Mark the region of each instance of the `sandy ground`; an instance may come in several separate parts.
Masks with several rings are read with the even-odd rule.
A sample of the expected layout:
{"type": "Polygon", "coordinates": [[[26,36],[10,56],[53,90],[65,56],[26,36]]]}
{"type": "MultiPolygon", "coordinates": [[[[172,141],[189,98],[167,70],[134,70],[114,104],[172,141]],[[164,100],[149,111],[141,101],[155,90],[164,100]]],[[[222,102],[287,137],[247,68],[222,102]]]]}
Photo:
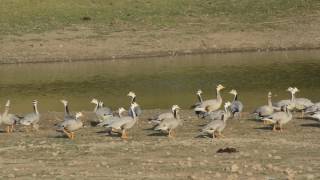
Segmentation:
{"type": "Polygon", "coordinates": [[[191,111],[185,110],[180,113],[185,122],[177,131],[177,138],[169,139],[164,135],[150,130],[151,125],[147,123],[147,118],[161,111],[157,110],[145,110],[139,122],[129,133],[130,139],[125,141],[116,136],[105,136],[102,128],[89,126],[90,122],[94,117],[92,113],[87,112],[84,119],[88,126],[78,131],[74,140],[70,140],[56,132],[52,127],[63,113],[52,113],[43,114],[41,121],[41,131],[25,133],[23,128],[17,127],[17,131],[11,134],[1,133],[0,140],[0,179],[12,178],[21,179],[104,179],[108,178],[119,179],[320,179],[320,155],[319,151],[320,123],[310,120],[296,118],[287,125],[283,133],[275,132],[261,123],[247,118],[240,120],[230,120],[224,132],[225,138],[217,139],[213,142],[208,138],[196,138],[200,128],[208,122],[196,118],[191,111]],[[239,151],[235,153],[217,153],[218,148],[234,147],[239,151]]]}
{"type": "Polygon", "coordinates": [[[285,50],[304,49],[316,49],[320,48],[320,16],[306,18],[306,24],[301,23],[297,24],[293,21],[287,21],[271,22],[272,25],[276,25],[277,29],[266,28],[262,30],[254,30],[246,29],[234,31],[230,30],[216,32],[211,29],[211,25],[203,25],[199,24],[189,25],[185,28],[175,29],[135,30],[130,30],[118,32],[98,32],[93,29],[82,27],[74,27],[37,34],[26,34],[18,36],[0,36],[0,63],[44,62],[107,59],[130,58],[160,56],[171,56],[188,54],[205,53],[251,51],[285,50]]]}

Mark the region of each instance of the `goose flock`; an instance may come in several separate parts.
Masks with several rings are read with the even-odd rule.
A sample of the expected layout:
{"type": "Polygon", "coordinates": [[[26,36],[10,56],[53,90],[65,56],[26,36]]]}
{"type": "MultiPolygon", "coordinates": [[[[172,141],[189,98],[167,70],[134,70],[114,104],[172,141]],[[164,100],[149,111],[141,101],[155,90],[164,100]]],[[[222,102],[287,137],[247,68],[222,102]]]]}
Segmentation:
{"type": "MultiPolygon", "coordinates": [[[[238,92],[233,88],[229,93],[233,95],[233,101],[224,103],[223,109],[220,109],[223,104],[223,100],[220,92],[226,88],[220,84],[216,88],[216,98],[205,100],[202,97],[202,93],[201,89],[196,92],[197,102],[191,106],[194,111],[196,116],[200,119],[205,119],[209,121],[200,131],[198,136],[211,137],[213,142],[214,138],[224,137],[222,133],[227,126],[227,121],[231,119],[240,119],[243,112],[244,105],[239,99],[238,92]]],[[[310,100],[306,98],[296,98],[295,96],[299,89],[295,87],[290,87],[286,90],[291,93],[291,98],[272,103],[272,93],[268,91],[267,98],[267,104],[256,108],[252,113],[254,119],[260,121],[269,126],[272,126],[273,131],[283,132],[283,126],[293,119],[292,111],[300,111],[302,118],[307,117],[320,120],[320,102],[314,103],[310,100]]],[[[95,105],[93,112],[95,113],[98,127],[104,127],[107,135],[117,134],[123,139],[128,139],[129,130],[137,123],[142,112],[141,106],[137,103],[137,97],[135,93],[131,91],[127,95],[130,99],[128,110],[122,107],[119,108],[117,112],[113,112],[110,107],[105,107],[103,102],[96,99],[92,99],[91,103],[95,105]]],[[[10,100],[7,100],[4,108],[4,112],[0,115],[0,125],[5,126],[5,130],[8,134],[14,132],[16,125],[25,126],[26,131],[39,131],[40,114],[38,110],[38,100],[32,100],[33,112],[22,116],[9,113],[10,107],[10,100]]],[[[153,116],[148,119],[154,131],[158,131],[172,138],[176,136],[176,128],[183,125],[183,121],[180,117],[179,112],[181,108],[177,105],[173,105],[169,111],[153,116]]],[[[63,120],[59,123],[55,125],[56,131],[64,134],[71,139],[75,139],[75,132],[85,126],[82,120],[83,112],[70,113],[68,100],[60,100],[64,107],[64,113],[63,120]]]]}

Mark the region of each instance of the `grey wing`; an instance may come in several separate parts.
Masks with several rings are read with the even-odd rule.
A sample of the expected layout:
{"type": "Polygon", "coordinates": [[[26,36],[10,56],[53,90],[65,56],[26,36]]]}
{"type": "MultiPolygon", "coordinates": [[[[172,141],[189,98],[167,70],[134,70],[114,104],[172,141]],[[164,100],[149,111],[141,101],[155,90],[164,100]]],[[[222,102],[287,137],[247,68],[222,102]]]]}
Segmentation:
{"type": "Polygon", "coordinates": [[[101,127],[110,125],[111,124],[115,121],[118,121],[120,118],[116,116],[114,117],[112,117],[108,118],[97,125],[97,126],[101,126],[101,127]]]}
{"type": "Polygon", "coordinates": [[[242,102],[238,101],[234,101],[231,105],[230,107],[232,114],[235,114],[237,112],[242,112],[243,108],[243,106],[242,102]]]}
{"type": "MultiPolygon", "coordinates": [[[[136,106],[134,109],[136,115],[139,116],[142,114],[142,110],[140,106],[136,106]]],[[[133,114],[131,108],[129,108],[128,113],[129,116],[133,116],[133,114]]]]}
{"type": "Polygon", "coordinates": [[[222,116],[223,116],[224,112],[223,110],[218,110],[216,111],[210,112],[207,117],[209,120],[221,120],[222,116]]]}
{"type": "Polygon", "coordinates": [[[320,103],[318,102],[319,103],[315,103],[315,104],[311,106],[306,108],[305,113],[314,113],[318,111],[320,111],[320,103]]]}

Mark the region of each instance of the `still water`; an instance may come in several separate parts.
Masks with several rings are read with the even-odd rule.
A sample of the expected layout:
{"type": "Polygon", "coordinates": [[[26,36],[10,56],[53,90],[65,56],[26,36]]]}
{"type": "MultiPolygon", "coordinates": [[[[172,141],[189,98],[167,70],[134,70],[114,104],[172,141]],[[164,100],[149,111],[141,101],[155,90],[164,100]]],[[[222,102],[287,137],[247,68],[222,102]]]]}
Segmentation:
{"type": "Polygon", "coordinates": [[[71,111],[86,110],[92,110],[94,106],[89,102],[94,97],[104,101],[106,106],[114,108],[121,106],[128,107],[129,99],[126,95],[132,89],[137,95],[137,101],[144,109],[159,108],[168,108],[173,104],[177,104],[183,108],[187,108],[196,101],[195,91],[202,88],[204,99],[215,97],[215,86],[220,83],[226,87],[222,94],[225,101],[233,98],[228,92],[233,88],[237,89],[240,99],[245,105],[245,111],[251,111],[257,105],[266,104],[266,96],[268,91],[272,91],[274,95],[273,100],[290,99],[289,93],[285,91],[288,86],[296,86],[301,90],[296,97],[307,97],[316,102],[320,100],[320,51],[290,51],[283,52],[243,53],[217,54],[156,58],[104,61],[61,63],[6,65],[0,65],[0,103],[2,109],[7,98],[12,100],[12,112],[22,113],[32,111],[31,101],[36,98],[39,102],[39,108],[41,112],[54,111],[63,111],[63,107],[59,100],[66,99],[70,102],[71,111]]]}

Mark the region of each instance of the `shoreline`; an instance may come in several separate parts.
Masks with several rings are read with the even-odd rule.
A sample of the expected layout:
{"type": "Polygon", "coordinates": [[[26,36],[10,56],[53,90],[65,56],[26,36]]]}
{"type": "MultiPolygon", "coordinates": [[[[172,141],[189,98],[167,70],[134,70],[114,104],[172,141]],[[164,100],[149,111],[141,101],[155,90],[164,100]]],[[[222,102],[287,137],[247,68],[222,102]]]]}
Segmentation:
{"type": "Polygon", "coordinates": [[[157,58],[157,57],[161,58],[179,56],[205,55],[206,54],[216,54],[239,53],[244,53],[265,52],[288,51],[298,51],[305,50],[303,51],[316,50],[320,50],[320,45],[315,47],[299,47],[277,48],[270,48],[266,49],[256,48],[250,48],[228,49],[209,49],[207,50],[197,49],[181,51],[172,51],[154,52],[150,53],[132,54],[113,57],[107,56],[106,57],[78,58],[72,59],[74,58],[47,58],[40,60],[34,60],[36,59],[26,61],[14,59],[13,61],[9,60],[10,61],[0,61],[0,65],[17,64],[28,64],[45,63],[49,63],[78,62],[99,61],[122,60],[136,59],[153,58],[157,58]]]}
{"type": "Polygon", "coordinates": [[[116,32],[106,35],[95,34],[92,30],[87,29],[75,32],[68,30],[59,30],[37,34],[27,34],[20,36],[5,36],[1,37],[0,42],[3,46],[0,47],[0,64],[44,63],[57,62],[71,62],[101,60],[134,59],[141,58],[162,57],[179,56],[201,54],[228,53],[255,52],[282,51],[305,50],[311,50],[320,49],[320,34],[314,27],[308,30],[300,29],[293,31],[284,31],[276,30],[264,32],[257,31],[249,32],[198,32],[194,30],[190,32],[186,32],[182,30],[171,30],[133,31],[126,31],[116,32]]]}

